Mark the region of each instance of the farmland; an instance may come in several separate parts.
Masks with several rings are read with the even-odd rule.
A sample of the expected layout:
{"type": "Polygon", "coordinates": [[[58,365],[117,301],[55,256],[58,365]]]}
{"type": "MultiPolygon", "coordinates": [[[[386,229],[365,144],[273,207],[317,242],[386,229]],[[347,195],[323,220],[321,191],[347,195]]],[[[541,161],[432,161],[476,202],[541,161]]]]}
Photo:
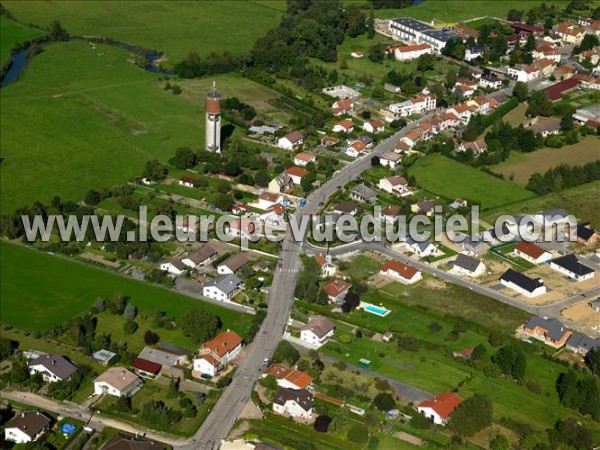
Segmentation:
{"type": "MultiPolygon", "coordinates": [[[[158,310],[163,310],[177,319],[191,307],[199,306],[218,315],[223,322],[225,328],[232,328],[242,333],[251,321],[251,316],[241,314],[210,304],[201,303],[197,300],[142,282],[123,277],[119,275],[8,243],[1,242],[1,279],[0,296],[2,300],[2,321],[18,327],[33,330],[46,330],[63,323],[69,319],[88,310],[94,303],[97,297],[112,297],[117,294],[130,298],[130,301],[142,311],[149,313],[158,310]]],[[[109,324],[103,324],[103,328],[110,328],[109,324]]]]}
{"type": "Polygon", "coordinates": [[[432,154],[418,160],[409,170],[409,174],[415,177],[419,186],[431,193],[449,200],[459,197],[464,197],[472,202],[479,203],[483,210],[501,205],[523,200],[534,196],[534,194],[510,182],[496,178],[479,170],[452,160],[439,154],[432,154]]]}
{"type": "Polygon", "coordinates": [[[578,143],[573,145],[565,146],[559,149],[553,148],[546,148],[527,153],[512,152],[509,158],[502,163],[491,167],[492,171],[502,174],[507,178],[512,177],[517,184],[524,186],[526,185],[531,175],[536,172],[543,173],[548,170],[561,164],[576,165],[582,165],[600,159],[600,153],[598,149],[599,142],[597,136],[587,136],[578,143]]]}
{"type": "Polygon", "coordinates": [[[9,55],[9,50],[17,44],[44,34],[42,31],[26,27],[9,19],[2,15],[0,18],[0,27],[2,31],[0,34],[0,62],[3,64],[9,55]]]}
{"type": "Polygon", "coordinates": [[[268,29],[277,25],[286,6],[282,0],[228,2],[225,9],[220,1],[188,1],[184,2],[156,1],[131,2],[123,1],[105,2],[92,0],[83,2],[11,1],[2,3],[19,21],[45,27],[54,20],[58,19],[71,35],[109,37],[133,45],[163,51],[168,60],[175,63],[183,59],[192,51],[204,57],[213,52],[221,53],[225,51],[234,53],[247,51],[268,29]]]}

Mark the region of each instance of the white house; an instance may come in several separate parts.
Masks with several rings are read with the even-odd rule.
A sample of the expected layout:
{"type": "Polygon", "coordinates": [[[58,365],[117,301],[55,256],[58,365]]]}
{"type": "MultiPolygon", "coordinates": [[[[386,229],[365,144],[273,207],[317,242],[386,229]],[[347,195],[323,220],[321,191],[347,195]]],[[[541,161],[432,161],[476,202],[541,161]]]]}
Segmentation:
{"type": "Polygon", "coordinates": [[[273,411],[279,414],[286,414],[292,417],[300,417],[308,420],[312,415],[313,397],[311,393],[305,389],[301,389],[297,390],[285,388],[280,388],[273,401],[273,411]]]}
{"type": "Polygon", "coordinates": [[[470,276],[471,277],[477,277],[485,273],[486,267],[482,261],[476,258],[462,253],[458,255],[453,264],[452,271],[457,274],[470,276]]]}
{"type": "Polygon", "coordinates": [[[185,272],[189,267],[183,262],[181,258],[177,258],[170,261],[165,262],[160,264],[160,269],[169,273],[173,275],[180,275],[185,272]]]}
{"type": "Polygon", "coordinates": [[[305,167],[310,163],[312,162],[312,163],[316,162],[316,155],[312,153],[308,152],[303,152],[296,154],[294,157],[294,163],[296,166],[305,167]]]}
{"type": "Polygon", "coordinates": [[[361,141],[357,140],[352,142],[344,149],[345,154],[353,158],[356,158],[365,154],[366,149],[366,145],[361,141]]]}
{"type": "Polygon", "coordinates": [[[386,167],[390,167],[393,171],[399,165],[402,159],[401,155],[392,151],[387,151],[382,154],[379,159],[380,161],[380,165],[386,167]]]}
{"type": "Polygon", "coordinates": [[[535,279],[529,277],[519,272],[509,269],[500,277],[501,284],[506,286],[518,293],[530,298],[538,296],[546,293],[546,287],[543,280],[541,278],[535,279]]]}
{"type": "Polygon", "coordinates": [[[507,72],[508,76],[519,81],[524,82],[528,82],[540,77],[540,70],[533,65],[529,65],[527,66],[513,67],[507,66],[507,72]]]}
{"type": "Polygon", "coordinates": [[[436,257],[442,255],[442,253],[437,246],[432,243],[428,241],[417,241],[409,236],[404,244],[405,247],[414,254],[422,258],[430,256],[436,257]]]}
{"type": "Polygon", "coordinates": [[[293,150],[297,148],[303,144],[303,135],[297,131],[293,131],[278,139],[277,146],[281,148],[289,150],[293,150]]]}
{"type": "Polygon", "coordinates": [[[422,279],[422,273],[415,268],[402,263],[398,261],[386,261],[380,269],[381,274],[389,277],[401,282],[405,284],[412,284],[422,279]]]}
{"type": "Polygon", "coordinates": [[[332,130],[333,132],[344,133],[351,133],[354,129],[354,124],[352,119],[345,119],[333,125],[332,130]]]}
{"type": "Polygon", "coordinates": [[[295,368],[289,368],[280,363],[276,363],[270,365],[262,377],[273,376],[277,381],[278,386],[290,389],[303,389],[309,386],[313,379],[307,374],[295,368]]]}
{"type": "Polygon", "coordinates": [[[178,180],[178,184],[187,187],[194,187],[194,182],[196,181],[192,178],[188,177],[182,177],[178,180]]]}
{"type": "Polygon", "coordinates": [[[397,222],[399,218],[401,211],[399,206],[395,205],[391,205],[382,209],[379,218],[380,221],[386,223],[393,224],[397,222]]]}
{"type": "Polygon", "coordinates": [[[46,355],[41,355],[29,362],[28,367],[30,374],[40,373],[46,382],[55,382],[67,380],[78,370],[75,365],[65,358],[57,354],[44,354],[46,355]]]}
{"type": "MultiPolygon", "coordinates": [[[[285,172],[283,172],[270,181],[266,191],[276,194],[286,192],[294,187],[294,183],[291,176],[290,176],[285,172]]],[[[259,203],[261,203],[261,199],[259,197],[259,203]]],[[[260,209],[266,209],[265,207],[260,209]]]]}
{"type": "Polygon", "coordinates": [[[292,180],[292,182],[296,185],[300,185],[302,181],[303,178],[309,174],[309,172],[305,169],[301,167],[295,166],[293,166],[286,169],[285,172],[292,180]]]}
{"type": "Polygon", "coordinates": [[[383,122],[379,120],[372,120],[364,122],[362,127],[364,131],[374,134],[380,133],[384,131],[385,130],[385,126],[383,122]]]}
{"type": "Polygon", "coordinates": [[[280,203],[280,197],[281,197],[278,193],[266,191],[263,191],[259,196],[256,204],[257,208],[262,210],[266,210],[272,206],[280,203]]]}
{"type": "Polygon", "coordinates": [[[465,52],[465,56],[464,57],[465,61],[471,61],[478,58],[481,58],[487,49],[486,46],[480,45],[474,45],[476,46],[467,47],[465,52]]]}
{"type": "Polygon", "coordinates": [[[408,181],[404,177],[400,176],[392,176],[386,178],[380,179],[378,183],[378,188],[383,190],[391,194],[396,194],[402,196],[410,195],[412,193],[408,187],[408,181]]]}
{"type": "Polygon", "coordinates": [[[447,42],[456,36],[443,29],[433,27],[423,22],[421,22],[409,17],[400,17],[388,21],[388,29],[391,34],[407,42],[420,44],[425,43],[431,46],[436,53],[440,53],[442,49],[446,46],[447,42]]]}
{"type": "Polygon", "coordinates": [[[231,300],[238,292],[241,288],[242,282],[236,275],[232,274],[222,275],[203,284],[203,296],[214,300],[225,301],[231,300]]]}
{"type": "Polygon", "coordinates": [[[193,370],[201,375],[204,374],[214,376],[231,362],[235,358],[239,355],[243,347],[243,339],[233,331],[229,330],[221,333],[211,340],[203,344],[199,351],[199,356],[193,360],[193,370]]]}
{"type": "Polygon", "coordinates": [[[277,204],[269,208],[263,213],[259,215],[260,221],[266,225],[272,228],[285,228],[286,224],[285,217],[285,208],[281,205],[277,204]]]}
{"type": "Polygon", "coordinates": [[[462,400],[455,392],[445,392],[440,394],[431,400],[427,400],[422,402],[417,405],[418,412],[425,415],[430,420],[434,423],[440,425],[445,425],[449,419],[451,415],[462,402],[462,400]]]}
{"type": "Polygon", "coordinates": [[[217,251],[213,248],[205,244],[203,247],[196,251],[189,254],[182,258],[181,257],[181,262],[188,267],[192,269],[198,269],[209,264],[212,258],[217,255],[217,251]]]}
{"type": "Polygon", "coordinates": [[[433,48],[429,44],[423,43],[424,44],[419,44],[403,46],[396,46],[391,48],[397,61],[406,61],[418,58],[422,55],[427,54],[433,54],[433,48]]]}
{"type": "Polygon", "coordinates": [[[245,265],[248,261],[245,255],[241,254],[237,254],[230,257],[222,263],[218,265],[217,269],[217,273],[221,275],[226,275],[233,274],[237,273],[239,269],[245,265]]]}
{"type": "Polygon", "coordinates": [[[331,257],[329,254],[325,255],[319,253],[315,255],[315,259],[319,265],[321,269],[321,275],[324,277],[329,277],[334,275],[337,271],[337,266],[332,263],[331,257]]]}
{"type": "Polygon", "coordinates": [[[96,395],[102,395],[104,394],[119,397],[123,396],[127,397],[131,397],[142,387],[143,383],[142,379],[134,373],[122,367],[112,367],[108,369],[94,380],[94,391],[96,395]]]}
{"type": "Polygon", "coordinates": [[[23,444],[37,441],[50,427],[51,419],[41,412],[33,410],[31,411],[24,411],[18,414],[5,424],[4,433],[5,440],[17,444],[23,444]]]}
{"type": "Polygon", "coordinates": [[[498,89],[502,87],[502,80],[492,75],[484,75],[480,78],[479,82],[479,86],[483,88],[485,88],[498,89]]]}
{"type": "Polygon", "coordinates": [[[578,282],[585,281],[591,279],[595,276],[595,270],[585,265],[579,261],[575,254],[568,254],[555,259],[550,262],[550,267],[555,270],[578,282]]]}
{"type": "Polygon", "coordinates": [[[513,250],[514,255],[534,264],[538,264],[542,263],[551,259],[551,254],[539,246],[531,242],[521,241],[513,250]]]}
{"type": "Polygon", "coordinates": [[[390,104],[387,109],[397,117],[407,117],[411,115],[420,114],[436,109],[437,100],[436,97],[421,95],[401,103],[390,104]]]}
{"type": "Polygon", "coordinates": [[[257,229],[253,221],[247,218],[243,217],[238,217],[230,226],[227,231],[227,234],[231,236],[236,237],[247,239],[250,239],[257,229]]]}
{"type": "Polygon", "coordinates": [[[343,114],[348,114],[352,112],[354,107],[354,101],[350,98],[342,98],[344,99],[339,99],[334,102],[331,108],[332,112],[334,116],[339,116],[343,114]]]}
{"type": "Polygon", "coordinates": [[[324,317],[320,316],[309,321],[301,330],[300,338],[302,341],[319,347],[325,343],[327,339],[333,336],[335,328],[334,324],[324,317]]]}

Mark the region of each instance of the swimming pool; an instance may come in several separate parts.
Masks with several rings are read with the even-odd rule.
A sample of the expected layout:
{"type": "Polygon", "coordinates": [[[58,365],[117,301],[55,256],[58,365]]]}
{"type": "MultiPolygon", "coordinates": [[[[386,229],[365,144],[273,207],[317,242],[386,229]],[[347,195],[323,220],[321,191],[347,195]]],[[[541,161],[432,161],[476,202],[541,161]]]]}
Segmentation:
{"type": "Polygon", "coordinates": [[[387,316],[391,311],[385,308],[386,307],[381,307],[371,304],[367,304],[362,308],[366,311],[373,314],[383,317],[387,316]]]}

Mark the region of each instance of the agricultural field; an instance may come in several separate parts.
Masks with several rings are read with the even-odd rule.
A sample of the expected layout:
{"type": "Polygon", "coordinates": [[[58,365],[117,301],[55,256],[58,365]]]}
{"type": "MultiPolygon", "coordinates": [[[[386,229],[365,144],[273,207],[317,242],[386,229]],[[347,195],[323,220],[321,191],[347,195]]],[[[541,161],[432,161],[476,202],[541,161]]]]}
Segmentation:
{"type": "Polygon", "coordinates": [[[432,154],[423,158],[419,158],[409,170],[409,175],[414,176],[418,186],[432,194],[451,201],[458,197],[462,197],[479,204],[483,210],[529,198],[536,195],[508,181],[499,179],[467,165],[457,162],[439,154],[432,154]]]}
{"type": "Polygon", "coordinates": [[[497,165],[489,167],[494,172],[499,173],[512,180],[522,186],[526,185],[531,175],[536,172],[543,173],[552,168],[563,164],[574,165],[582,165],[600,159],[600,152],[598,148],[600,144],[598,137],[589,135],[576,144],[563,147],[559,149],[555,148],[545,148],[529,153],[512,152],[507,160],[497,165]]]}
{"type": "Polygon", "coordinates": [[[4,63],[7,59],[9,55],[9,50],[20,43],[45,34],[42,31],[24,26],[2,15],[0,18],[0,27],[2,31],[0,34],[0,63],[4,63]]]}
{"type": "MultiPolygon", "coordinates": [[[[253,318],[249,315],[241,314],[212,304],[204,303],[159,287],[124,277],[110,272],[12,244],[1,242],[0,247],[0,263],[2,283],[0,287],[0,296],[2,300],[2,308],[1,321],[28,330],[47,330],[63,323],[67,320],[88,310],[98,297],[112,297],[117,294],[127,297],[142,312],[151,313],[157,310],[164,310],[167,314],[177,318],[193,307],[199,306],[219,316],[225,328],[230,328],[242,333],[253,318]]],[[[110,329],[110,324],[103,324],[103,328],[110,329]]]]}
{"type": "Polygon", "coordinates": [[[185,2],[157,1],[134,2],[122,1],[107,2],[92,0],[83,2],[13,1],[3,2],[4,6],[22,23],[31,23],[44,27],[48,26],[53,20],[59,20],[71,35],[108,37],[130,44],[163,52],[170,63],[181,62],[191,51],[206,57],[212,52],[221,53],[227,51],[233,53],[248,51],[259,37],[263,36],[268,29],[277,25],[286,7],[284,0],[254,1],[231,1],[225,9],[221,1],[189,1],[185,2]]]}

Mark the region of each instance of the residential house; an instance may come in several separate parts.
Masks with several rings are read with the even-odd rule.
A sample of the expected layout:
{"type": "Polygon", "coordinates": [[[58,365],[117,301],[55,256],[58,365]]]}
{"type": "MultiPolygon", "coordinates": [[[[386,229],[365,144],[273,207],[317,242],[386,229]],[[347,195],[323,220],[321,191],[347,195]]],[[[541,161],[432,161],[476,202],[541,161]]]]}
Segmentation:
{"type": "Polygon", "coordinates": [[[475,141],[466,142],[462,142],[456,149],[457,152],[462,152],[471,151],[474,156],[477,156],[482,153],[487,151],[487,144],[484,139],[479,139],[475,141]]]}
{"type": "Polygon", "coordinates": [[[160,269],[169,273],[173,275],[180,275],[188,269],[187,264],[183,263],[182,258],[176,258],[172,260],[167,262],[165,262],[160,264],[160,269]]]}
{"type": "Polygon", "coordinates": [[[468,201],[465,199],[461,198],[457,198],[454,202],[452,202],[449,206],[451,209],[456,210],[463,208],[466,208],[468,205],[468,201]]]}
{"type": "Polygon", "coordinates": [[[94,393],[97,395],[110,395],[118,397],[131,397],[141,389],[143,382],[139,376],[123,367],[110,367],[103,373],[94,380],[94,393]]]}
{"type": "Polygon", "coordinates": [[[31,410],[18,413],[4,425],[4,436],[6,441],[18,444],[24,444],[36,441],[42,437],[44,433],[50,429],[51,419],[42,412],[35,410],[31,410]]]}
{"type": "Polygon", "coordinates": [[[540,77],[540,70],[533,65],[524,66],[521,65],[513,67],[507,66],[507,73],[509,77],[517,80],[523,82],[528,82],[540,77]]]}
{"type": "Polygon", "coordinates": [[[181,257],[181,262],[187,266],[193,269],[198,269],[209,264],[212,259],[217,255],[217,251],[210,246],[205,245],[198,250],[182,258],[181,257]]]}
{"type": "Polygon", "coordinates": [[[587,266],[580,262],[575,254],[571,253],[555,259],[550,262],[550,267],[555,270],[565,275],[569,278],[579,282],[591,279],[595,276],[595,270],[587,266]]]}
{"type": "Polygon", "coordinates": [[[379,120],[375,119],[374,120],[366,121],[363,124],[362,129],[365,131],[373,134],[377,134],[385,131],[385,126],[383,122],[379,120]]]}
{"type": "Polygon", "coordinates": [[[555,135],[559,133],[561,128],[560,124],[561,120],[556,118],[552,118],[544,121],[539,121],[527,127],[533,131],[537,134],[541,134],[543,137],[547,137],[551,135],[555,135]]]}
{"type": "Polygon", "coordinates": [[[403,196],[409,195],[412,193],[408,186],[408,182],[405,177],[400,176],[397,175],[381,179],[378,184],[378,188],[383,190],[388,193],[403,196]]]}
{"type": "MultiPolygon", "coordinates": [[[[266,210],[271,207],[275,205],[280,203],[280,196],[278,193],[267,191],[263,191],[258,197],[257,206],[259,209],[266,210]]],[[[290,182],[291,184],[291,177],[290,182]]]]}
{"type": "Polygon", "coordinates": [[[432,243],[428,241],[418,241],[414,240],[410,235],[404,243],[405,247],[414,254],[421,258],[432,256],[434,257],[442,255],[443,253],[437,246],[432,243]]]}
{"type": "Polygon", "coordinates": [[[572,331],[567,328],[559,321],[553,318],[548,319],[534,316],[525,324],[523,329],[525,334],[546,343],[546,344],[556,348],[562,347],[572,335],[572,331]]]}
{"type": "Polygon", "coordinates": [[[458,407],[462,403],[462,399],[454,392],[445,392],[440,394],[431,400],[427,400],[420,402],[417,406],[417,411],[422,414],[435,424],[440,425],[446,425],[452,414],[458,407]]]}
{"type": "Polygon", "coordinates": [[[502,80],[494,75],[490,74],[486,75],[484,75],[480,78],[479,82],[479,86],[483,88],[500,89],[502,86],[502,80]]]}
{"type": "Polygon", "coordinates": [[[351,284],[345,281],[338,279],[333,279],[324,284],[321,289],[327,294],[329,300],[334,303],[341,303],[345,296],[352,286],[351,284]]]}
{"type": "Polygon", "coordinates": [[[273,376],[277,381],[278,386],[289,389],[304,389],[310,386],[310,385],[313,380],[309,375],[295,368],[289,368],[279,362],[274,364],[271,364],[263,375],[263,378],[267,376],[273,376]]]}
{"type": "Polygon", "coordinates": [[[466,275],[472,277],[477,277],[485,273],[486,267],[482,261],[474,257],[462,253],[457,255],[457,257],[453,263],[452,272],[457,274],[466,275]]]}
{"type": "Polygon", "coordinates": [[[600,338],[596,338],[594,339],[587,336],[575,333],[570,336],[566,342],[566,348],[569,350],[582,355],[582,356],[586,356],[589,352],[594,351],[600,347],[600,338]]]}
{"type": "Polygon", "coordinates": [[[582,27],[570,21],[566,21],[558,24],[553,27],[553,31],[559,36],[563,44],[572,44],[577,45],[581,44],[584,35],[584,31],[582,27]]]}
{"type": "Polygon", "coordinates": [[[485,254],[490,248],[488,244],[484,240],[482,236],[470,236],[460,232],[454,234],[453,241],[456,245],[460,247],[465,253],[471,256],[476,256],[485,254]]]}
{"type": "Polygon", "coordinates": [[[541,278],[534,279],[529,277],[522,273],[509,269],[500,277],[501,284],[506,286],[518,293],[530,298],[541,295],[546,293],[546,286],[541,278]]]}
{"type": "Polygon", "coordinates": [[[403,46],[397,46],[391,47],[391,51],[393,52],[394,56],[397,61],[406,61],[418,58],[422,55],[427,54],[433,54],[433,48],[429,44],[423,43],[424,44],[419,44],[403,46]]]}
{"type": "Polygon", "coordinates": [[[558,67],[554,70],[553,74],[555,78],[556,79],[560,81],[564,80],[569,79],[575,74],[575,69],[573,66],[567,65],[563,65],[558,67]]]}
{"type": "Polygon", "coordinates": [[[584,245],[588,245],[596,243],[598,240],[598,235],[595,229],[594,229],[588,224],[581,224],[577,225],[575,231],[578,243],[584,245]]]}
{"type": "Polygon", "coordinates": [[[548,59],[556,63],[560,63],[561,59],[561,52],[552,45],[548,43],[544,42],[540,42],[536,47],[531,54],[535,60],[544,59],[548,59]]]}
{"type": "Polygon", "coordinates": [[[162,369],[162,365],[158,363],[141,358],[137,357],[132,364],[132,368],[136,373],[142,377],[153,379],[159,374],[162,369]]]}
{"type": "Polygon", "coordinates": [[[238,334],[230,330],[228,330],[219,334],[211,340],[204,343],[199,352],[199,356],[193,360],[193,370],[198,373],[214,376],[231,362],[235,358],[239,355],[243,347],[243,340],[238,334]]]}
{"type": "Polygon", "coordinates": [[[600,105],[593,105],[588,107],[577,109],[573,116],[574,120],[578,123],[582,125],[587,125],[593,128],[597,128],[600,127],[600,105]]]}
{"type": "Polygon", "coordinates": [[[227,231],[228,235],[239,238],[250,239],[257,229],[253,221],[247,218],[243,217],[239,217],[232,223],[231,223],[227,231]]]}
{"type": "Polygon", "coordinates": [[[189,355],[193,352],[165,342],[160,342],[159,344],[152,346],[145,346],[141,353],[138,356],[139,358],[156,363],[164,367],[168,367],[183,366],[187,365],[189,355]]]}
{"type": "Polygon", "coordinates": [[[478,58],[482,58],[483,54],[489,49],[484,45],[474,45],[466,48],[464,58],[465,61],[471,61],[478,58]]]}
{"type": "Polygon", "coordinates": [[[402,263],[398,261],[386,261],[380,269],[380,274],[387,276],[404,284],[412,284],[422,279],[422,273],[413,267],[402,263]]]}
{"type": "Polygon", "coordinates": [[[332,130],[333,132],[342,133],[351,133],[354,129],[354,123],[352,119],[345,119],[333,125],[332,130]]]}
{"type": "Polygon", "coordinates": [[[326,277],[330,277],[334,275],[337,271],[337,267],[332,261],[331,255],[328,254],[324,256],[323,254],[319,253],[315,255],[315,259],[317,263],[321,269],[321,276],[326,277]]]}
{"type": "Polygon", "coordinates": [[[296,166],[292,166],[292,167],[286,169],[285,172],[292,180],[293,184],[300,185],[301,183],[303,178],[309,174],[309,172],[305,169],[301,167],[296,166]]]}
{"type": "Polygon", "coordinates": [[[540,76],[547,77],[551,76],[556,68],[555,62],[547,58],[535,60],[533,64],[540,72],[540,76]]]}
{"type": "Polygon", "coordinates": [[[577,77],[572,77],[561,81],[560,81],[545,88],[545,90],[548,96],[549,100],[556,101],[562,99],[564,94],[571,90],[575,88],[579,85],[580,81],[577,77]]]}
{"type": "Polygon", "coordinates": [[[593,48],[582,52],[576,57],[580,63],[586,62],[584,61],[589,60],[590,64],[596,66],[600,61],[600,45],[593,48]]]}
{"type": "Polygon", "coordinates": [[[275,397],[272,405],[273,411],[279,414],[286,414],[292,417],[299,417],[304,419],[308,419],[312,416],[313,396],[307,389],[296,389],[280,388],[275,397]]]}
{"type": "Polygon", "coordinates": [[[284,149],[289,150],[294,150],[302,145],[304,141],[304,137],[301,133],[297,131],[293,131],[278,139],[277,146],[284,149]]]}
{"type": "Polygon", "coordinates": [[[367,203],[371,203],[377,201],[377,193],[372,189],[364,184],[360,184],[352,188],[351,187],[349,194],[351,198],[360,202],[367,203]]]}
{"type": "Polygon", "coordinates": [[[383,222],[387,223],[392,224],[398,221],[401,211],[400,207],[396,205],[391,205],[381,210],[381,213],[379,219],[383,222]]]}
{"type": "Polygon", "coordinates": [[[523,33],[526,35],[533,34],[537,36],[542,35],[545,31],[545,29],[534,25],[530,25],[525,23],[519,22],[510,22],[508,25],[516,31],[516,32],[523,33]]]}
{"type": "Polygon", "coordinates": [[[333,209],[334,214],[346,215],[350,215],[355,216],[358,211],[358,205],[352,201],[348,201],[344,200],[339,202],[333,209]]]}
{"type": "Polygon", "coordinates": [[[352,114],[354,107],[354,101],[350,98],[346,98],[342,99],[339,99],[335,101],[331,107],[331,110],[334,116],[339,116],[345,114],[352,114]]]}
{"type": "Polygon", "coordinates": [[[217,270],[218,274],[223,275],[231,274],[235,274],[248,262],[248,258],[244,255],[239,253],[230,257],[222,263],[218,265],[217,270]]]}
{"type": "Polygon", "coordinates": [[[401,155],[395,152],[391,151],[387,151],[382,154],[379,159],[380,165],[386,167],[390,167],[390,169],[395,170],[400,163],[402,159],[401,155]]]}
{"type": "Polygon", "coordinates": [[[534,243],[525,241],[521,241],[513,250],[514,255],[532,263],[536,265],[547,261],[551,259],[552,255],[548,252],[539,246],[534,243]]]}
{"type": "MultiPolygon", "coordinates": [[[[286,192],[292,189],[294,185],[294,182],[292,178],[287,172],[283,172],[270,181],[268,186],[267,191],[274,194],[286,192]]],[[[261,199],[259,197],[259,204],[261,199]]]]}
{"type": "Polygon", "coordinates": [[[296,154],[294,157],[294,164],[297,166],[302,167],[306,167],[309,163],[313,163],[316,162],[316,155],[312,153],[308,152],[303,152],[296,154]]]}
{"type": "Polygon", "coordinates": [[[281,204],[277,204],[270,207],[263,213],[258,216],[260,221],[266,225],[273,228],[285,228],[285,216],[286,214],[285,209],[281,204]]]}
{"type": "Polygon", "coordinates": [[[433,201],[425,199],[415,204],[411,204],[411,210],[413,213],[424,214],[428,216],[434,215],[433,214],[435,205],[433,201]]]}
{"type": "Polygon", "coordinates": [[[305,325],[301,328],[300,339],[304,342],[317,346],[323,345],[328,339],[334,335],[335,327],[333,323],[323,316],[319,316],[312,319],[305,325]]]}
{"type": "Polygon", "coordinates": [[[166,447],[161,443],[144,438],[137,435],[133,436],[127,436],[117,433],[110,438],[99,450],[166,450],[166,447]]]}
{"type": "Polygon", "coordinates": [[[329,147],[337,145],[339,143],[339,139],[329,136],[323,136],[325,137],[321,138],[321,145],[325,147],[329,147]]]}
{"type": "Polygon", "coordinates": [[[453,86],[453,91],[461,94],[464,98],[468,98],[474,95],[478,85],[478,83],[470,80],[465,79],[461,79],[456,82],[454,88],[453,86]]]}
{"type": "Polygon", "coordinates": [[[465,102],[467,105],[476,108],[476,111],[482,114],[487,114],[491,108],[490,99],[484,96],[479,96],[465,102]]]}
{"type": "Polygon", "coordinates": [[[219,275],[218,277],[207,282],[203,286],[203,296],[212,299],[222,301],[229,301],[240,291],[242,284],[242,282],[235,274],[219,275]]]}
{"type": "Polygon", "coordinates": [[[364,52],[363,52],[359,50],[356,50],[350,53],[351,57],[356,59],[364,57],[364,52]]]}
{"type": "Polygon", "coordinates": [[[411,115],[420,114],[436,109],[437,99],[429,95],[420,95],[416,97],[405,101],[401,103],[395,103],[388,106],[389,111],[393,114],[395,118],[403,117],[407,117],[411,115]]]}
{"type": "Polygon", "coordinates": [[[349,156],[353,158],[356,158],[366,153],[366,146],[363,142],[359,140],[356,140],[349,143],[349,145],[344,149],[344,153],[349,156]]]}
{"type": "Polygon", "coordinates": [[[195,179],[188,177],[182,177],[178,180],[178,184],[187,187],[194,187],[195,179]]]}
{"type": "Polygon", "coordinates": [[[29,362],[28,367],[29,373],[32,375],[37,373],[41,374],[44,381],[52,383],[60,381],[64,381],[70,379],[73,374],[78,370],[77,366],[67,359],[57,354],[52,353],[41,355],[29,362]]]}

